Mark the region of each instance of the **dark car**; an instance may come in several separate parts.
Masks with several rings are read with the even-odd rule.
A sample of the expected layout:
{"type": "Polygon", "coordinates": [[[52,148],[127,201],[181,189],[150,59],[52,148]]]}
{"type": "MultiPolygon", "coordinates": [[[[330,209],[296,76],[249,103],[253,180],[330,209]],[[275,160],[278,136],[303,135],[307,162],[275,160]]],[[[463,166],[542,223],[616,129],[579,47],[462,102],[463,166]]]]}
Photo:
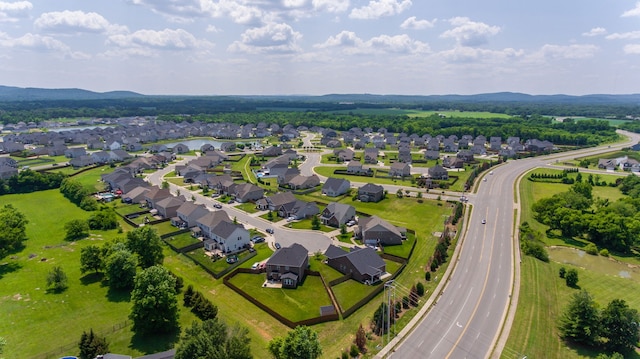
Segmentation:
{"type": "Polygon", "coordinates": [[[222,205],[217,203],[212,206],[217,209],[221,209],[222,207],[222,205]]]}
{"type": "Polygon", "coordinates": [[[274,230],[271,228],[267,228],[266,231],[267,233],[272,234],[274,233],[274,230]]]}
{"type": "Polygon", "coordinates": [[[277,241],[275,244],[275,248],[278,249],[282,248],[281,247],[281,246],[277,241]]]}
{"type": "Polygon", "coordinates": [[[252,237],[252,241],[257,244],[257,243],[261,243],[265,241],[265,238],[263,237],[257,236],[253,238],[252,237]]]}

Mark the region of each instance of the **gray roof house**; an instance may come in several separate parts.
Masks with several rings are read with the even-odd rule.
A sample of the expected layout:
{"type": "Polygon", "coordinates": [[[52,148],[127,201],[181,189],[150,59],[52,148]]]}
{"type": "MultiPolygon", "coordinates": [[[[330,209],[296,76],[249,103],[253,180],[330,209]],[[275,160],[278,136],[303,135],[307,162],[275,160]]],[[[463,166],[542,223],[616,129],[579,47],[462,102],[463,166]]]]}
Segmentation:
{"type": "Polygon", "coordinates": [[[185,203],[186,199],[182,196],[174,197],[176,196],[171,196],[157,201],[154,208],[158,211],[158,214],[165,218],[172,218],[177,216],[177,209],[185,203]]]}
{"type": "Polygon", "coordinates": [[[412,176],[410,172],[411,168],[409,164],[404,162],[394,162],[390,167],[389,171],[389,175],[393,177],[407,177],[412,176]]]}
{"type": "Polygon", "coordinates": [[[337,228],[346,223],[350,220],[354,219],[356,212],[354,207],[350,205],[334,202],[330,202],[327,206],[320,214],[320,219],[323,224],[337,228]]]}
{"type": "Polygon", "coordinates": [[[283,288],[295,288],[304,281],[305,271],[308,266],[308,250],[299,244],[295,243],[288,247],[284,247],[276,251],[266,262],[266,272],[267,280],[274,281],[280,281],[283,288]]]}
{"type": "Polygon", "coordinates": [[[361,239],[365,244],[380,245],[397,245],[402,244],[402,240],[406,238],[406,229],[397,227],[382,219],[376,216],[372,216],[370,217],[363,217],[359,218],[359,222],[355,232],[355,237],[361,239]]]}
{"type": "Polygon", "coordinates": [[[145,193],[145,199],[148,208],[155,208],[156,203],[161,200],[172,196],[168,188],[161,188],[154,186],[149,191],[145,193]]]}
{"type": "Polygon", "coordinates": [[[362,248],[354,247],[347,251],[331,244],[325,252],[327,259],[327,264],[333,268],[344,274],[351,274],[352,278],[362,283],[371,284],[376,283],[386,272],[386,264],[382,258],[378,255],[374,249],[367,247],[362,248]]]}
{"type": "Polygon", "coordinates": [[[171,221],[175,226],[189,228],[197,226],[197,220],[210,212],[203,204],[198,205],[193,202],[189,201],[185,201],[176,211],[176,217],[172,217],[171,221]]]}
{"type": "Polygon", "coordinates": [[[212,228],[209,234],[210,237],[204,241],[205,249],[209,250],[218,249],[225,253],[231,253],[239,251],[250,246],[250,238],[249,231],[245,229],[243,225],[227,221],[221,221],[212,228]]]}
{"type": "Polygon", "coordinates": [[[384,196],[384,187],[380,185],[376,185],[371,183],[367,183],[358,189],[358,199],[363,202],[378,202],[382,200],[384,196]]]}
{"type": "Polygon", "coordinates": [[[447,180],[448,178],[448,173],[446,169],[442,166],[440,165],[436,165],[434,166],[429,168],[428,171],[428,175],[429,175],[431,179],[440,180],[447,180]]]}
{"type": "Polygon", "coordinates": [[[249,183],[244,183],[242,184],[236,184],[232,185],[229,189],[229,195],[233,196],[237,201],[242,203],[250,201],[255,201],[259,199],[264,197],[264,189],[253,184],[249,183]]]}
{"type": "Polygon", "coordinates": [[[138,186],[127,192],[121,196],[122,201],[128,203],[137,204],[145,201],[145,195],[151,188],[147,186],[138,186]]]}
{"type": "Polygon", "coordinates": [[[290,188],[296,190],[312,188],[319,185],[320,181],[319,177],[315,174],[309,176],[297,175],[289,180],[287,184],[290,188]]]}
{"type": "Polygon", "coordinates": [[[322,194],[326,195],[330,197],[336,197],[345,194],[350,188],[350,181],[345,179],[333,178],[329,177],[325,182],[322,187],[322,194]]]}

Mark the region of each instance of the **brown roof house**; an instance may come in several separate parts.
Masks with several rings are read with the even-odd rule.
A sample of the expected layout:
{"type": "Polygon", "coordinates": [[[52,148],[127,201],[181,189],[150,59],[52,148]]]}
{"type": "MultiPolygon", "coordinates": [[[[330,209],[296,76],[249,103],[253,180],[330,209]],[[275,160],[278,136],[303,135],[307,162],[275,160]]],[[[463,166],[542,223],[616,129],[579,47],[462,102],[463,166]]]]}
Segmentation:
{"type": "Polygon", "coordinates": [[[363,240],[364,244],[375,245],[380,245],[384,246],[391,245],[398,245],[402,244],[402,240],[406,238],[406,229],[395,226],[377,216],[372,216],[370,217],[363,217],[359,218],[358,226],[355,231],[356,238],[363,240]]]}
{"type": "Polygon", "coordinates": [[[156,208],[156,203],[161,200],[172,196],[168,188],[153,187],[148,191],[146,192],[144,196],[147,203],[147,207],[151,209],[156,208]]]}
{"type": "Polygon", "coordinates": [[[198,205],[190,201],[186,201],[178,208],[176,212],[177,216],[171,219],[172,224],[178,227],[190,228],[197,225],[197,220],[210,212],[203,204],[198,205]]]}
{"type": "Polygon", "coordinates": [[[232,185],[229,189],[229,195],[233,196],[237,201],[242,203],[250,201],[255,201],[259,199],[264,197],[264,191],[262,188],[250,183],[243,183],[241,184],[236,184],[232,185]]]}
{"type": "Polygon", "coordinates": [[[374,249],[367,247],[362,248],[354,247],[347,251],[334,245],[330,245],[324,254],[327,256],[327,264],[331,267],[346,275],[350,274],[352,278],[362,283],[369,284],[377,283],[386,272],[386,264],[382,258],[378,255],[374,249]]]}
{"type": "Polygon", "coordinates": [[[376,185],[371,183],[367,183],[358,189],[358,199],[363,202],[378,202],[382,200],[384,196],[384,187],[380,185],[376,185]]]}
{"type": "Polygon", "coordinates": [[[178,208],[184,204],[186,200],[184,196],[171,196],[158,201],[156,203],[154,208],[158,211],[158,214],[165,218],[169,218],[176,217],[178,208]]]}
{"type": "Polygon", "coordinates": [[[308,250],[299,244],[295,243],[288,247],[284,247],[276,251],[266,262],[266,270],[267,280],[281,282],[283,288],[295,288],[304,281],[305,271],[308,266],[308,250]]]}

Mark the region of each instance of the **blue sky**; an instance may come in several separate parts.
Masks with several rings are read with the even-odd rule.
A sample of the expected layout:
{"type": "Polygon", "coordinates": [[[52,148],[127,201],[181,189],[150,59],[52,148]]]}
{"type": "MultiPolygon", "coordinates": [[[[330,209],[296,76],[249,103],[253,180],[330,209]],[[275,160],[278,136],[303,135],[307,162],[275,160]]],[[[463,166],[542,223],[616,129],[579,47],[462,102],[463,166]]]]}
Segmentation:
{"type": "Polygon", "coordinates": [[[470,94],[505,91],[544,94],[640,93],[640,0],[542,0],[536,1],[476,0],[61,0],[0,1],[0,84],[19,87],[82,88],[97,91],[130,90],[146,94],[243,95],[357,93],[430,95],[435,94],[470,94]]]}

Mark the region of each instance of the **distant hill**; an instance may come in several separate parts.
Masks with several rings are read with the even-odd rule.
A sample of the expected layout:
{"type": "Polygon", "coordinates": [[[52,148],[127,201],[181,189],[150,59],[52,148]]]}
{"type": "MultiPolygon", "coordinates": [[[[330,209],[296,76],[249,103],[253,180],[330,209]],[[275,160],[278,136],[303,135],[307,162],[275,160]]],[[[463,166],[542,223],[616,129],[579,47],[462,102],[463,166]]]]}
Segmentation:
{"type": "Polygon", "coordinates": [[[114,91],[101,93],[80,89],[54,89],[32,88],[24,88],[5,86],[0,86],[0,101],[31,101],[54,100],[92,100],[115,99],[135,98],[144,97],[144,95],[129,91],[114,91]]]}

